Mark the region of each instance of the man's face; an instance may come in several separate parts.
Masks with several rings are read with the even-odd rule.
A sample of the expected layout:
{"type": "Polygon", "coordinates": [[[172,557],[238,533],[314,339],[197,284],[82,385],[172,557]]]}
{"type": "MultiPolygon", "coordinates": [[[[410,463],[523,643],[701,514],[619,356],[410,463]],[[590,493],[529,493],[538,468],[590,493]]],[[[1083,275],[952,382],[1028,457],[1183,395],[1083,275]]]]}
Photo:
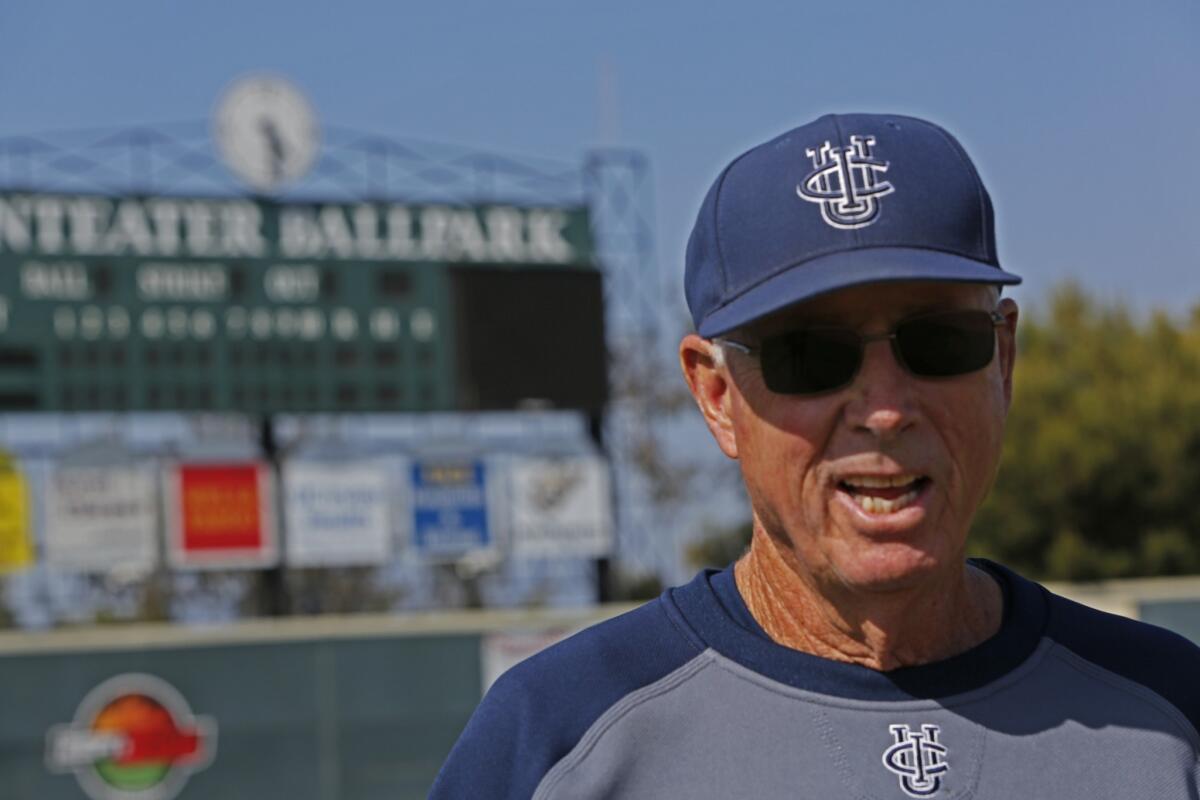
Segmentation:
{"type": "MultiPolygon", "coordinates": [[[[888,341],[867,343],[860,371],[848,387],[811,397],[774,394],[764,385],[757,357],[728,349],[726,366],[687,354],[711,346],[696,336],[685,338],[681,351],[689,382],[723,451],[739,460],[758,528],[778,541],[799,573],[830,590],[887,591],[911,586],[941,569],[960,568],[970,524],[991,483],[1000,456],[1003,429],[1009,403],[1017,305],[1007,299],[998,306],[1007,323],[997,330],[997,354],[986,368],[965,375],[934,379],[912,376],[896,360],[888,341]]],[[[900,319],[923,312],[948,309],[992,309],[996,303],[993,289],[977,285],[944,283],[901,283],[850,288],[795,307],[728,338],[754,345],[772,333],[812,325],[850,327],[866,335],[889,331],[900,319]]]]}

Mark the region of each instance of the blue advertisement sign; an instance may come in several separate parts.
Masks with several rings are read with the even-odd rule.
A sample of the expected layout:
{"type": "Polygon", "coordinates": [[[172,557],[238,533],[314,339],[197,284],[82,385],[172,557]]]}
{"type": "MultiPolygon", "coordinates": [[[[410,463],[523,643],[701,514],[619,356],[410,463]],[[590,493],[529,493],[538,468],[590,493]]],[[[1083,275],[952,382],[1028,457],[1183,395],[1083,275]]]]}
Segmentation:
{"type": "Polygon", "coordinates": [[[486,469],[483,461],[424,461],[413,464],[411,474],[413,493],[413,546],[418,553],[428,556],[457,556],[473,550],[486,549],[493,545],[491,527],[489,522],[486,483],[486,469]]]}

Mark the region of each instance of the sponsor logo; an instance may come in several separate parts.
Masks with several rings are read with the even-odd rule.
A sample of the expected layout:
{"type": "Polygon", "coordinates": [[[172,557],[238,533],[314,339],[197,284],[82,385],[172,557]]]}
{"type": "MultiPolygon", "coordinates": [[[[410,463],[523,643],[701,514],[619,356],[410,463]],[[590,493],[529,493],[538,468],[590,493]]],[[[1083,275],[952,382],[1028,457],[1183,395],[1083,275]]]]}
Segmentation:
{"type": "Polygon", "coordinates": [[[47,734],[46,764],[54,772],[74,772],[85,793],[94,800],[169,800],[180,792],[191,773],[209,765],[216,751],[216,723],[209,717],[194,717],[184,697],[168,683],[152,675],[128,673],[111,678],[93,689],[80,704],[73,722],[54,726],[47,734]]]}
{"type": "Polygon", "coordinates": [[[924,724],[919,732],[914,731],[906,725],[892,725],[888,728],[896,742],[884,752],[882,760],[885,767],[898,776],[902,790],[911,797],[926,798],[936,795],[942,784],[942,776],[950,769],[946,760],[947,748],[937,742],[940,730],[938,725],[924,724]]]}
{"type": "Polygon", "coordinates": [[[578,461],[564,460],[550,468],[544,469],[533,475],[528,487],[528,496],[531,506],[540,511],[551,511],[562,506],[570,496],[584,485],[586,465],[578,461]]]}
{"type": "Polygon", "coordinates": [[[875,144],[874,136],[850,136],[850,147],[834,147],[827,140],[819,149],[807,148],[806,153],[812,159],[814,168],[796,188],[799,196],[803,199],[820,205],[822,217],[827,224],[840,229],[858,229],[872,224],[878,219],[880,198],[893,192],[894,188],[889,182],[877,180],[877,175],[887,172],[889,164],[872,156],[871,149],[875,144]]]}

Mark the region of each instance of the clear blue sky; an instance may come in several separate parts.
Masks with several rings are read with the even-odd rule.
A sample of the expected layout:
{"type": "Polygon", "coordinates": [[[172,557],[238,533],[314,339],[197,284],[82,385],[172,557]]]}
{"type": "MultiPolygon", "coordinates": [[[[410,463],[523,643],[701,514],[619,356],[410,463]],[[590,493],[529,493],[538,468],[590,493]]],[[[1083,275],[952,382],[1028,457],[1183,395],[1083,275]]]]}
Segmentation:
{"type": "Polygon", "coordinates": [[[645,150],[654,169],[660,261],[665,275],[678,276],[685,239],[700,198],[721,165],[744,148],[829,110],[887,110],[928,116],[954,131],[973,154],[996,201],[1002,263],[1028,278],[1016,297],[1033,303],[1055,282],[1073,275],[1104,296],[1182,311],[1200,300],[1200,5],[1190,0],[1131,3],[1101,0],[1091,2],[870,0],[842,3],[748,1],[735,4],[608,2],[301,2],[294,0],[223,2],[10,0],[0,5],[0,134],[205,118],[222,89],[238,75],[263,70],[284,74],[306,90],[324,122],[381,133],[575,160],[595,144],[620,144],[645,150]]]}

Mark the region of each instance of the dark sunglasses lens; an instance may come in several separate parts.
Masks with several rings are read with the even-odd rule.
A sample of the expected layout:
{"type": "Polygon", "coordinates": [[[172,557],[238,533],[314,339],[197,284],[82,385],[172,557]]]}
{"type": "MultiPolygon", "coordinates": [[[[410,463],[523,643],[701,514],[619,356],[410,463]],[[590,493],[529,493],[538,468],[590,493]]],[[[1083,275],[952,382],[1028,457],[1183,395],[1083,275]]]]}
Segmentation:
{"type": "Polygon", "coordinates": [[[849,383],[857,372],[861,362],[862,348],[858,336],[851,331],[813,329],[788,333],[766,339],[762,344],[761,359],[764,380],[768,389],[779,394],[813,394],[832,390],[849,383]]]}
{"type": "Polygon", "coordinates": [[[995,344],[995,327],[990,314],[985,311],[962,311],[927,315],[901,323],[896,329],[896,344],[907,367],[916,375],[927,377],[946,377],[964,374],[980,369],[989,364],[993,356],[995,344]]]}

